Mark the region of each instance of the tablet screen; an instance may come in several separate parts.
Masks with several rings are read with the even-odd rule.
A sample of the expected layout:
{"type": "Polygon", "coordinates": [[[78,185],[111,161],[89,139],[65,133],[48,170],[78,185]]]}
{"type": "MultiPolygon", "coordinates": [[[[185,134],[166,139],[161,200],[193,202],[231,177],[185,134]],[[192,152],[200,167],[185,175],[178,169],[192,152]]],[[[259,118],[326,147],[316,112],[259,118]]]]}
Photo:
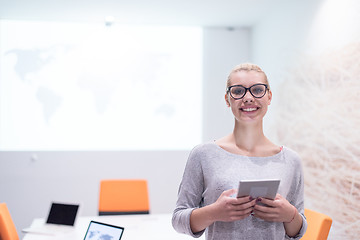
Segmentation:
{"type": "Polygon", "coordinates": [[[280,180],[276,179],[268,179],[264,180],[240,180],[239,185],[237,197],[251,196],[253,198],[263,197],[265,198],[274,199],[277,193],[280,182],[280,180]]]}

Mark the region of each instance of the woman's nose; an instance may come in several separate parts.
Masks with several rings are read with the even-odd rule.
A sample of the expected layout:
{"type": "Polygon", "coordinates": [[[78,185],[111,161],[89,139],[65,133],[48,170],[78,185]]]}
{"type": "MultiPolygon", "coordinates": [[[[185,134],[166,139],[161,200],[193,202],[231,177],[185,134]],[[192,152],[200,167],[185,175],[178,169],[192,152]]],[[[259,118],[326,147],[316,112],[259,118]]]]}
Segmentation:
{"type": "Polygon", "coordinates": [[[251,91],[247,91],[244,96],[243,98],[243,102],[251,102],[255,99],[254,98],[250,92],[251,91]]]}

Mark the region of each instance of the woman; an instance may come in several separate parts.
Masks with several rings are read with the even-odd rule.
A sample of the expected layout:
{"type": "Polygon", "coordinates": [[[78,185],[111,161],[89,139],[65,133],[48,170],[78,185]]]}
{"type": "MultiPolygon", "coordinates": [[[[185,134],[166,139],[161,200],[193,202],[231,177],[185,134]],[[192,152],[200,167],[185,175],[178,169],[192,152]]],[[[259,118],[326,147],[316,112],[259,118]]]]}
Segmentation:
{"type": "Polygon", "coordinates": [[[265,137],[263,130],[263,119],[271,102],[272,95],[266,75],[257,65],[247,63],[236,66],[229,74],[225,99],[227,106],[231,108],[235,121],[234,129],[232,133],[214,142],[207,143],[196,146],[190,153],[179,189],[177,204],[173,214],[172,222],[175,229],[179,232],[198,237],[206,231],[206,239],[226,240],[231,239],[264,239],[268,240],[299,239],[305,233],[307,225],[304,215],[303,184],[303,176],[301,162],[297,154],[288,148],[278,146],[265,137]],[[274,200],[262,198],[253,199],[249,196],[236,198],[237,187],[240,180],[254,180],[257,179],[281,179],[278,193],[274,200]]]}

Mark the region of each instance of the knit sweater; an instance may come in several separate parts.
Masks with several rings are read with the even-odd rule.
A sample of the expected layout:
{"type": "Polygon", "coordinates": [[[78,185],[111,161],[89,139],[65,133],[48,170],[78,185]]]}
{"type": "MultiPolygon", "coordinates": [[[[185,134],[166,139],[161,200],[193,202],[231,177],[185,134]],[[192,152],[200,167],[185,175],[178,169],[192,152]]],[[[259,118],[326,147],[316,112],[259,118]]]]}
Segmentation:
{"type": "Polygon", "coordinates": [[[298,239],[305,233],[307,226],[306,218],[304,216],[304,182],[301,161],[298,155],[294,151],[284,146],[281,151],[273,156],[263,157],[251,157],[239,155],[228,152],[213,142],[196,146],[191,152],[188,159],[178,193],[178,198],[175,209],[173,213],[172,224],[176,231],[187,234],[194,237],[199,237],[205,232],[192,233],[190,226],[190,216],[193,210],[213,203],[217,200],[223,191],[235,188],[236,190],[240,180],[281,179],[278,192],[280,194],[296,207],[303,220],[302,228],[296,237],[292,238],[286,235],[284,227],[282,222],[269,222],[255,217],[251,215],[245,219],[233,222],[223,222],[219,221],[215,222],[205,229],[206,240],[253,240],[267,240],[298,239]]]}

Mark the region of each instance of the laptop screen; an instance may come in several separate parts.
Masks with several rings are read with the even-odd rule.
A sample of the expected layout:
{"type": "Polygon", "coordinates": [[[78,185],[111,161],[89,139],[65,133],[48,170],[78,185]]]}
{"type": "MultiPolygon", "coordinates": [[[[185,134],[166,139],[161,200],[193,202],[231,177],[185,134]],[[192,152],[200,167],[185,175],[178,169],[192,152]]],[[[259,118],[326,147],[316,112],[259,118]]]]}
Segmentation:
{"type": "Polygon", "coordinates": [[[50,211],[47,219],[47,223],[53,224],[57,224],[73,226],[76,218],[77,213],[79,206],[78,204],[68,204],[56,203],[52,203],[50,211]]]}
{"type": "Polygon", "coordinates": [[[88,228],[84,238],[84,240],[92,240],[103,239],[116,240],[120,240],[122,236],[124,229],[123,227],[116,226],[103,223],[94,221],[91,221],[88,228]]]}

